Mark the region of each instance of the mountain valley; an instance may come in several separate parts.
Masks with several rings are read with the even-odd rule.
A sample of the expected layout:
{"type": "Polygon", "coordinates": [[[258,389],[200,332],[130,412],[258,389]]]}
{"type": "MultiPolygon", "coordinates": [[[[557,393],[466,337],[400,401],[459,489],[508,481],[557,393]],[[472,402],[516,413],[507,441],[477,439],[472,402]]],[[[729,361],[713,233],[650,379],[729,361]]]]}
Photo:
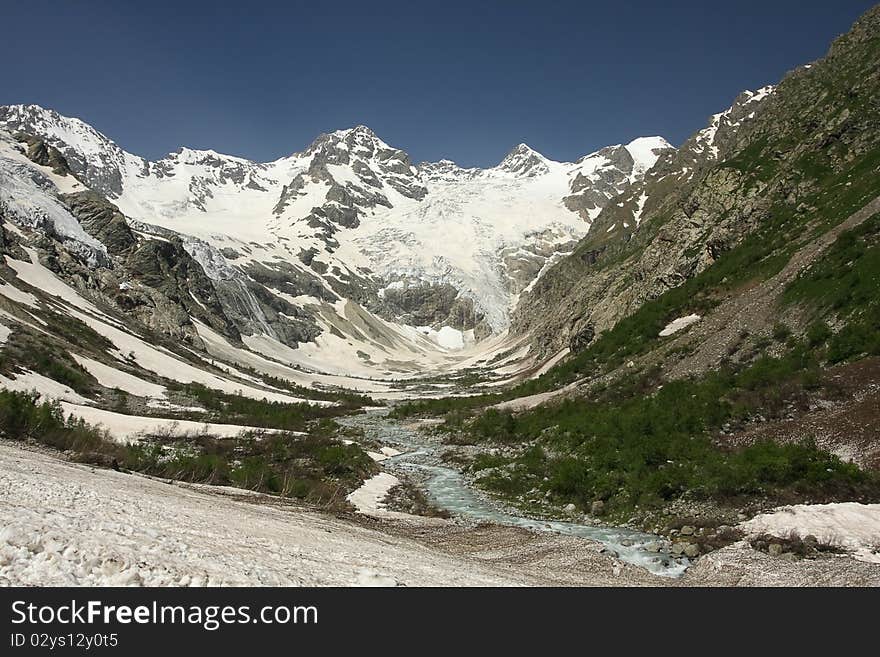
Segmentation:
{"type": "Polygon", "coordinates": [[[268,163],[185,147],[154,162],[127,152],[89,124],[36,105],[0,106],[0,489],[29,512],[16,524],[9,505],[0,505],[8,531],[0,541],[0,577],[17,583],[438,584],[877,584],[880,580],[880,92],[880,7],[874,7],[832,45],[826,57],[791,71],[777,84],[743,92],[677,148],[661,137],[642,137],[559,163],[520,143],[494,168],[463,168],[448,160],[418,163],[362,125],[321,135],[302,150],[268,163]],[[243,560],[264,560],[296,538],[288,520],[302,529],[302,555],[337,549],[356,554],[351,564],[312,572],[263,564],[251,578],[243,560]],[[48,531],[33,509],[42,477],[57,500],[93,490],[100,518],[59,504],[59,552],[37,536],[48,531]],[[117,549],[94,538],[89,528],[120,512],[116,488],[146,528],[117,549]],[[221,533],[236,546],[200,569],[182,542],[209,552],[200,535],[223,514],[236,515],[235,527],[221,533]],[[173,513],[205,516],[198,526],[160,527],[149,516],[149,504],[160,504],[164,480],[173,513]],[[136,566],[151,531],[174,555],[173,562],[136,566]],[[265,540],[258,549],[236,538],[257,523],[265,540]],[[339,535],[335,548],[319,545],[322,527],[339,535]],[[400,553],[401,569],[381,549],[385,539],[400,553]]]}

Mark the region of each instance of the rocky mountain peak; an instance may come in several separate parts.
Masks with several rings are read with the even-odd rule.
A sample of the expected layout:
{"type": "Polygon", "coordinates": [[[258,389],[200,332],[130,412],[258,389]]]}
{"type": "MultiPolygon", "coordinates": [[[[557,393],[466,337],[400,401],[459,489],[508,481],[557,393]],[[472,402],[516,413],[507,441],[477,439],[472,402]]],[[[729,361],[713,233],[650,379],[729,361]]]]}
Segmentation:
{"type": "Polygon", "coordinates": [[[548,161],[543,155],[533,149],[525,143],[520,143],[511,150],[505,157],[498,166],[497,169],[525,177],[531,177],[544,174],[549,172],[548,161]]]}

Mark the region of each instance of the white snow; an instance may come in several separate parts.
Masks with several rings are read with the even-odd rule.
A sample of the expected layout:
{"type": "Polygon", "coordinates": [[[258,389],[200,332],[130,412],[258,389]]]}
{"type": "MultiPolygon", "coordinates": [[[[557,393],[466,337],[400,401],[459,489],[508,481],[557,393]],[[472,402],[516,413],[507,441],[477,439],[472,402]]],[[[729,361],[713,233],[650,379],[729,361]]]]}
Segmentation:
{"type": "Polygon", "coordinates": [[[633,216],[636,226],[640,223],[642,215],[644,211],[645,206],[648,196],[646,193],[642,192],[637,202],[637,206],[633,216]]]}
{"type": "Polygon", "coordinates": [[[154,384],[90,358],[76,354],[72,354],[73,358],[97,380],[99,384],[108,388],[118,388],[133,395],[158,398],[165,395],[166,387],[154,384]]]}
{"type": "Polygon", "coordinates": [[[570,349],[567,347],[561,350],[543,364],[532,376],[532,378],[538,378],[550,370],[566,356],[570,353],[570,349]]]}
{"type": "Polygon", "coordinates": [[[700,321],[701,317],[695,314],[690,315],[678,318],[669,323],[664,329],[660,331],[659,336],[664,337],[672,335],[697,322],[700,321]]]}
{"type": "Polygon", "coordinates": [[[146,434],[163,433],[180,436],[204,434],[222,437],[234,437],[246,431],[271,432],[273,431],[251,426],[181,420],[123,414],[74,403],[62,402],[62,407],[66,414],[81,418],[90,424],[98,425],[109,431],[114,438],[121,442],[131,442],[146,434]]]}
{"type": "Polygon", "coordinates": [[[632,179],[640,178],[643,174],[654,166],[659,158],[659,151],[674,148],[663,138],[658,136],[656,137],[647,137],[637,138],[625,146],[627,150],[633,158],[635,162],[635,166],[632,179]]]}
{"type": "Polygon", "coordinates": [[[880,564],[880,504],[865,504],[848,502],[816,505],[799,505],[784,507],[767,514],[759,515],[739,526],[751,536],[765,534],[785,538],[793,535],[803,538],[809,535],[815,536],[821,543],[836,546],[850,551],[856,559],[880,564]]]}
{"type": "Polygon", "coordinates": [[[359,513],[376,517],[409,517],[409,514],[390,511],[386,508],[384,501],[391,489],[400,483],[398,478],[388,472],[381,472],[367,480],[347,497],[347,501],[353,505],[359,513]]]}
{"type": "Polygon", "coordinates": [[[465,336],[463,332],[452,327],[444,326],[435,331],[432,327],[417,327],[418,331],[424,334],[441,347],[448,350],[460,350],[464,348],[465,344],[465,336]]]}
{"type": "Polygon", "coordinates": [[[343,586],[398,582],[411,586],[483,586],[537,583],[535,579],[465,557],[446,554],[418,543],[293,506],[259,503],[262,498],[248,491],[172,485],[147,478],[63,462],[40,453],[24,451],[0,441],[0,583],[8,585],[72,586],[119,585],[173,586],[237,585],[268,586],[343,586]],[[224,493],[238,493],[237,500],[224,493]]]}
{"type": "Polygon", "coordinates": [[[35,296],[16,287],[8,283],[4,282],[0,287],[0,294],[11,300],[33,308],[38,308],[39,306],[38,302],[35,296]]]}
{"type": "Polygon", "coordinates": [[[94,402],[77,393],[68,386],[55,381],[36,372],[27,371],[8,378],[0,374],[0,387],[10,390],[22,392],[37,391],[43,400],[61,400],[78,404],[90,404],[94,402]]]}

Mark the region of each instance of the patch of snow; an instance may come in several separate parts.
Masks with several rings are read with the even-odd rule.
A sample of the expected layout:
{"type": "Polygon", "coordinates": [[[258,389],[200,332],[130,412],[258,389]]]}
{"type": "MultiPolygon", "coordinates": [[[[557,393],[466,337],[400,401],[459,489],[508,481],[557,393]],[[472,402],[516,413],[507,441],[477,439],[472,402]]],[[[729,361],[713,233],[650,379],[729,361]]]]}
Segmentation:
{"type": "Polygon", "coordinates": [[[0,387],[10,390],[24,392],[37,391],[43,400],[58,400],[80,404],[90,404],[95,403],[77,393],[68,386],[35,372],[27,371],[21,374],[17,374],[10,378],[0,375],[0,387]]]}
{"type": "Polygon", "coordinates": [[[642,192],[637,202],[637,206],[633,216],[636,225],[639,225],[645,206],[648,196],[646,193],[642,192]]]}
{"type": "Polygon", "coordinates": [[[566,356],[570,353],[570,349],[567,346],[558,352],[538,369],[532,377],[533,378],[538,378],[550,370],[566,356]]]}
{"type": "Polygon", "coordinates": [[[387,510],[384,502],[390,490],[399,484],[400,480],[392,474],[385,472],[381,472],[367,480],[346,498],[356,509],[358,513],[374,517],[393,518],[411,518],[409,514],[387,510]]]}
{"type": "Polygon", "coordinates": [[[701,320],[700,315],[692,314],[687,316],[678,318],[669,323],[664,329],[660,331],[659,336],[664,337],[672,335],[701,320]]]}
{"type": "Polygon", "coordinates": [[[673,148],[666,139],[658,136],[638,138],[629,143],[625,147],[632,157],[635,163],[632,179],[636,179],[640,177],[654,166],[659,158],[659,152],[664,150],[673,148]]]}
{"type": "Polygon", "coordinates": [[[144,435],[165,432],[178,436],[197,435],[205,434],[223,437],[234,437],[246,431],[270,432],[274,431],[245,425],[213,423],[123,414],[74,403],[62,402],[62,407],[66,414],[81,418],[90,424],[102,426],[119,442],[132,442],[144,435]]]}
{"type": "Polygon", "coordinates": [[[463,332],[457,329],[447,326],[443,326],[439,330],[435,330],[431,327],[417,327],[417,330],[427,336],[434,342],[444,349],[451,350],[460,350],[464,348],[465,344],[465,337],[463,332]]]}
{"type": "Polygon", "coordinates": [[[795,535],[802,538],[812,534],[821,543],[835,546],[852,552],[855,559],[880,564],[880,504],[864,504],[853,502],[808,505],[798,505],[780,508],[769,513],[760,515],[739,525],[750,537],[764,533],[783,538],[795,535]]]}
{"type": "Polygon", "coordinates": [[[142,397],[155,398],[164,397],[166,390],[164,386],[154,384],[90,358],[76,354],[71,354],[73,358],[97,380],[100,385],[111,389],[118,388],[130,394],[142,397]]]}
{"type": "Polygon", "coordinates": [[[0,294],[12,301],[34,308],[39,308],[39,304],[36,298],[33,294],[23,291],[16,287],[8,283],[4,282],[0,287],[0,294]]]}

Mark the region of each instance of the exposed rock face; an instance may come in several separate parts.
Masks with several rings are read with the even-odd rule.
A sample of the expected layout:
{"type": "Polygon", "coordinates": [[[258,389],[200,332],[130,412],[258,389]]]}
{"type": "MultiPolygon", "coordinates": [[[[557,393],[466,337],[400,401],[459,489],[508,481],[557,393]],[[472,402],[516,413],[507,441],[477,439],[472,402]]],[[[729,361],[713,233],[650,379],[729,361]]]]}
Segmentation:
{"type": "MultiPolygon", "coordinates": [[[[214,329],[235,339],[239,338],[238,332],[226,316],[219,302],[214,287],[202,268],[186,251],[180,239],[168,241],[147,239],[142,241],[125,259],[125,268],[132,279],[158,292],[181,311],[181,325],[187,322],[190,317],[207,323],[214,329]]],[[[151,320],[144,318],[143,322],[149,326],[151,320]]]]}
{"type": "Polygon", "coordinates": [[[521,143],[509,152],[502,161],[499,168],[505,171],[525,177],[535,177],[535,176],[548,173],[549,171],[545,158],[539,153],[530,148],[527,144],[521,143]]]}
{"type": "Polygon", "coordinates": [[[651,167],[656,159],[675,153],[675,149],[664,140],[659,138],[637,140],[626,146],[609,146],[592,155],[579,160],[578,164],[585,165],[589,159],[604,159],[603,165],[587,174],[579,172],[572,180],[570,187],[572,193],[563,199],[567,208],[580,214],[584,219],[592,220],[608,205],[610,200],[618,196],[633,184],[637,184],[651,167]]]}
{"type": "Polygon", "coordinates": [[[19,132],[14,135],[16,139],[27,144],[27,157],[36,163],[51,168],[54,173],[63,176],[70,174],[70,168],[64,156],[54,147],[48,144],[43,140],[37,137],[21,132],[19,132]]]}
{"type": "Polygon", "coordinates": [[[413,287],[391,288],[383,289],[382,300],[385,306],[384,311],[385,316],[398,317],[404,323],[415,326],[448,326],[462,330],[473,329],[483,318],[477,314],[472,300],[459,296],[458,291],[453,286],[436,284],[413,287]]]}
{"type": "Polygon", "coordinates": [[[71,212],[75,216],[86,231],[107,246],[108,252],[112,255],[120,255],[136,246],[137,240],[121,212],[112,204],[95,192],[88,191],[80,193],[67,195],[66,200],[71,212]]]}
{"type": "MultiPolygon", "coordinates": [[[[86,296],[115,308],[151,331],[197,346],[202,344],[192,320],[198,320],[234,341],[240,340],[239,332],[225,314],[212,283],[202,268],[183,247],[181,239],[153,240],[140,237],[133,231],[117,207],[95,192],[86,191],[60,196],[55,202],[69,214],[68,221],[76,221],[85,239],[91,239],[105,249],[101,258],[94,259],[95,249],[74,248],[75,240],[58,235],[58,231],[33,221],[21,214],[28,211],[25,205],[17,211],[16,221],[37,228],[40,232],[34,243],[40,261],[86,296]]],[[[38,164],[49,167],[51,161],[39,158],[38,164]]],[[[29,259],[19,248],[18,258],[29,259]]],[[[40,215],[38,202],[33,211],[40,215]]]]}
{"type": "Polygon", "coordinates": [[[180,248],[179,258],[187,263],[187,269],[194,272],[204,291],[211,289],[216,298],[216,303],[227,326],[221,327],[215,322],[206,322],[222,334],[235,340],[240,339],[240,335],[266,335],[277,339],[291,346],[314,339],[321,332],[309,311],[293,304],[273,292],[278,291],[291,296],[314,295],[323,300],[332,301],[336,299],[329,291],[303,272],[284,263],[273,263],[272,267],[251,263],[242,270],[231,265],[220,251],[206,242],[152,225],[131,221],[130,225],[140,233],[154,236],[154,241],[170,243],[180,248]]]}
{"type": "Polygon", "coordinates": [[[825,59],[790,73],[775,90],[768,88],[740,95],[730,110],[716,116],[677,151],[663,153],[655,167],[639,182],[606,206],[574,253],[554,266],[525,294],[513,317],[513,332],[530,333],[536,351],[552,354],[566,345],[579,350],[589,345],[591,336],[606,330],[650,300],[703,271],[719,257],[759,229],[779,221],[838,222],[846,218],[832,213],[814,218],[805,200],[824,191],[823,181],[830,176],[877,174],[869,158],[880,149],[880,49],[876,46],[880,25],[880,9],[875,8],[862,18],[851,33],[836,41],[825,59]]]}

